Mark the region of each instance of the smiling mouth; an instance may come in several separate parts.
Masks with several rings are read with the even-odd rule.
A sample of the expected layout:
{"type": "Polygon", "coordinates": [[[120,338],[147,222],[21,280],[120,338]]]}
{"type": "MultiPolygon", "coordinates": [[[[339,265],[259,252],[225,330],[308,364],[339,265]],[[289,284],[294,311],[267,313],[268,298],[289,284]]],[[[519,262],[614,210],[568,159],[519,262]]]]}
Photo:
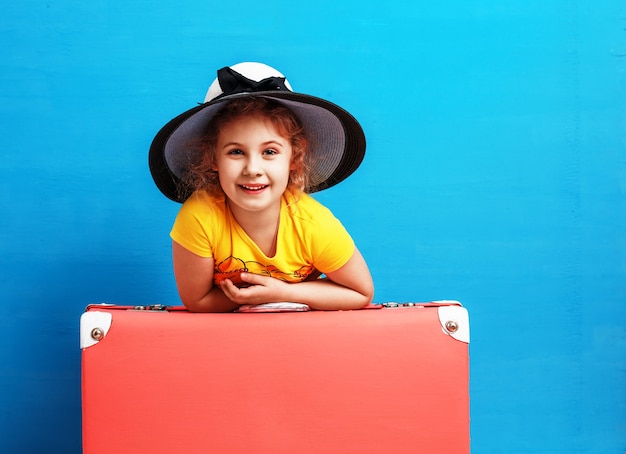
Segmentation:
{"type": "Polygon", "coordinates": [[[240,185],[241,188],[246,191],[251,192],[258,192],[263,190],[269,186],[270,185],[240,185]]]}

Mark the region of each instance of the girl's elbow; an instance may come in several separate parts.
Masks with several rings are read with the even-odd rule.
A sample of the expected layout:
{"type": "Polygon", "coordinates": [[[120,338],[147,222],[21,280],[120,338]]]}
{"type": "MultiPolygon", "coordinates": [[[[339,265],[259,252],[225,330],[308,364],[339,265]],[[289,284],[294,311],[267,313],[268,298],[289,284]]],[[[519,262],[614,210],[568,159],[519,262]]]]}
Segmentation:
{"type": "Polygon", "coordinates": [[[375,292],[375,288],[373,280],[371,276],[372,275],[370,275],[364,290],[363,294],[367,301],[367,305],[371,304],[373,301],[375,292]]]}
{"type": "Polygon", "coordinates": [[[374,288],[373,283],[367,286],[359,291],[358,292],[361,296],[359,300],[357,309],[360,309],[372,304],[374,297],[374,288]]]}
{"type": "Polygon", "coordinates": [[[374,290],[372,286],[372,290],[363,295],[364,297],[364,303],[362,307],[368,306],[368,305],[372,304],[374,297],[374,290]]]}
{"type": "Polygon", "coordinates": [[[203,308],[203,306],[199,300],[190,298],[185,298],[181,297],[181,301],[187,310],[187,311],[195,313],[200,312],[206,312],[206,308],[203,308]]]}
{"type": "Polygon", "coordinates": [[[188,312],[196,313],[207,312],[205,308],[203,311],[203,308],[196,302],[186,301],[182,301],[184,305],[188,312]]]}

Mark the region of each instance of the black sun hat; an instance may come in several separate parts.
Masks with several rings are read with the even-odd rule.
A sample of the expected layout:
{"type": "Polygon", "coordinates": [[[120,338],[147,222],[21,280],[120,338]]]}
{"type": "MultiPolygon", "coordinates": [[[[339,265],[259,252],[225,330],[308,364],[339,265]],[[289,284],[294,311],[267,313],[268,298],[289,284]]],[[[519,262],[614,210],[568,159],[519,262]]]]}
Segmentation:
{"type": "Polygon", "coordinates": [[[294,92],[285,77],[275,69],[262,63],[245,62],[218,70],[217,77],[210,86],[204,102],[169,121],[155,136],[149,150],[149,165],[152,176],[159,190],[170,199],[182,203],[191,193],[182,187],[184,173],[192,151],[191,143],[202,136],[208,124],[225,103],[234,99],[250,96],[271,98],[292,110],[303,125],[312,165],[309,177],[309,186],[304,190],[310,194],[336,185],[353,173],[362,162],[365,152],[365,135],[358,121],[344,109],[326,100],[308,95],[294,92]]]}

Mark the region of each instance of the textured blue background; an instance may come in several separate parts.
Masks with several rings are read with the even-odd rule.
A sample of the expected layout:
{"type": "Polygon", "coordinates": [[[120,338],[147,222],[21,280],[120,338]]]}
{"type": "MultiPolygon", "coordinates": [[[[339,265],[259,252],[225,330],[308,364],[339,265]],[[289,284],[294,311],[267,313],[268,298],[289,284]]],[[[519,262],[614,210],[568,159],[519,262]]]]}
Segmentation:
{"type": "MultiPolygon", "coordinates": [[[[217,68],[244,60],[264,61],[285,72],[295,89],[333,100],[359,117],[368,137],[368,153],[360,170],[344,184],[318,195],[348,226],[370,264],[377,286],[376,301],[458,299],[470,310],[472,329],[471,359],[472,445],[473,453],[623,453],[626,446],[626,5],[622,0],[591,1],[453,0],[434,2],[403,0],[380,2],[321,0],[313,2],[255,2],[80,0],[19,1],[4,5],[0,20],[0,420],[1,453],[80,453],[80,356],[77,321],[86,304],[105,301],[125,304],[178,303],[171,270],[168,232],[178,207],[159,194],[148,173],[147,150],[154,134],[169,119],[200,101],[217,68]]],[[[136,423],[158,425],[155,419],[136,423]]]]}

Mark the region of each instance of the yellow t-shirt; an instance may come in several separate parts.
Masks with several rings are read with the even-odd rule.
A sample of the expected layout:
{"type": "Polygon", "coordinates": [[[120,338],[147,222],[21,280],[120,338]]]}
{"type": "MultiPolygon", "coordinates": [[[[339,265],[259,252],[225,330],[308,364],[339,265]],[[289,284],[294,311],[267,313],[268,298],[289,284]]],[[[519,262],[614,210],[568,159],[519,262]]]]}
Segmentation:
{"type": "Polygon", "coordinates": [[[289,192],[283,194],[275,257],[267,257],[250,238],[234,218],[225,201],[213,198],[205,191],[196,191],[181,207],[170,234],[171,238],[185,248],[202,257],[213,257],[215,261],[214,283],[226,278],[236,280],[237,273],[244,271],[271,276],[289,282],[299,282],[305,280],[315,272],[328,273],[338,270],[352,257],[355,247],[352,238],[337,218],[325,207],[308,194],[300,193],[295,196],[289,192]]]}

